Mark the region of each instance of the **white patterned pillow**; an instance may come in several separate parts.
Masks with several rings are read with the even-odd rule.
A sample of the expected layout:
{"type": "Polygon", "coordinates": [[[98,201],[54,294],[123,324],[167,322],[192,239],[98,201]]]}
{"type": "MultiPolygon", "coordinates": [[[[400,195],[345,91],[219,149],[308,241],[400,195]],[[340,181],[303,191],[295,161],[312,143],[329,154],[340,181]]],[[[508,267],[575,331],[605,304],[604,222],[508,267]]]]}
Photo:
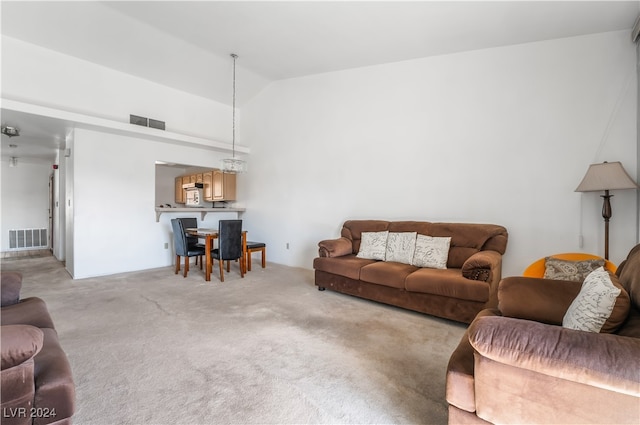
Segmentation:
{"type": "Polygon", "coordinates": [[[417,235],[415,250],[412,262],[413,266],[441,269],[446,269],[451,237],[435,237],[423,235],[417,235]]]}
{"type": "Polygon", "coordinates": [[[356,257],[361,258],[379,260],[385,260],[386,247],[387,243],[388,231],[383,231],[379,232],[362,232],[361,237],[361,242],[359,251],[356,257]]]}
{"type": "Polygon", "coordinates": [[[388,235],[385,260],[388,261],[392,261],[411,265],[414,254],[416,243],[417,232],[390,232],[388,235]]]}
{"type": "Polygon", "coordinates": [[[621,289],[614,286],[608,273],[603,267],[599,267],[588,275],[585,279],[578,295],[573,301],[564,316],[562,326],[567,328],[592,332],[599,332],[606,321],[610,316],[612,312],[618,296],[621,292],[621,289]]]}

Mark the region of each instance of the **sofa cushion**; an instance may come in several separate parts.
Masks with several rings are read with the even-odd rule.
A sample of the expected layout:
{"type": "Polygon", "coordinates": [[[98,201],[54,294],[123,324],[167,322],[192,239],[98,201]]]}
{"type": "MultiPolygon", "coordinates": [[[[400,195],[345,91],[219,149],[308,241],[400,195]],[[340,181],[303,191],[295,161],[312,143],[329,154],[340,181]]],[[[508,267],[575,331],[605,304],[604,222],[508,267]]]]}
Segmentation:
{"type": "Polygon", "coordinates": [[[592,259],[576,261],[566,260],[550,257],[545,257],[545,271],[543,276],[545,279],[562,280],[566,280],[582,282],[590,273],[600,267],[604,266],[605,262],[604,259],[592,259]]]}
{"type": "Polygon", "coordinates": [[[451,238],[449,237],[435,237],[424,235],[418,235],[416,239],[415,250],[411,264],[417,267],[425,267],[439,269],[446,269],[451,238]]]}
{"type": "Polygon", "coordinates": [[[0,274],[0,282],[1,306],[3,307],[17,303],[19,300],[22,283],[22,275],[20,272],[12,271],[2,271],[0,274]]]}
{"type": "Polygon", "coordinates": [[[416,240],[417,232],[389,232],[388,235],[386,247],[385,261],[389,261],[398,262],[406,264],[412,264],[414,253],[416,246],[416,240]]]}
{"type": "Polygon", "coordinates": [[[341,236],[346,238],[352,241],[354,254],[358,253],[360,248],[362,232],[376,232],[388,230],[389,222],[380,220],[349,220],[344,223],[341,233],[341,236]]]}
{"type": "Polygon", "coordinates": [[[612,332],[625,321],[629,311],[629,297],[620,284],[614,285],[612,281],[617,280],[616,276],[607,271],[601,266],[586,277],[579,293],[569,307],[563,318],[562,326],[566,328],[594,332],[600,332],[602,328],[607,332],[612,332]],[[609,322],[606,329],[604,325],[607,321],[609,322]]]}
{"type": "Polygon", "coordinates": [[[629,295],[634,308],[640,309],[640,244],[634,247],[629,253],[627,257],[620,266],[618,272],[619,280],[629,295]]]}
{"type": "Polygon", "coordinates": [[[313,265],[314,269],[346,277],[351,279],[358,280],[360,279],[360,270],[363,266],[377,262],[374,260],[358,258],[353,254],[339,257],[319,257],[314,259],[313,265]]]}
{"type": "Polygon", "coordinates": [[[361,243],[357,255],[358,258],[378,260],[385,260],[386,254],[388,236],[389,232],[387,231],[383,231],[379,232],[362,232],[361,237],[361,243]]]}
{"type": "Polygon", "coordinates": [[[1,370],[9,369],[26,361],[36,355],[42,347],[43,343],[43,332],[38,328],[28,325],[4,325],[0,327],[1,370]]]}
{"type": "Polygon", "coordinates": [[[24,298],[16,304],[4,307],[0,311],[0,321],[3,325],[14,324],[20,324],[31,325],[40,328],[54,328],[53,322],[49,313],[45,302],[41,299],[37,297],[24,298]]]}
{"type": "Polygon", "coordinates": [[[499,225],[467,223],[432,223],[431,232],[431,236],[444,237],[451,237],[451,244],[447,266],[451,268],[461,268],[466,260],[472,255],[483,249],[490,249],[495,250],[502,254],[506,251],[507,233],[505,228],[499,225]]]}
{"type": "Polygon", "coordinates": [[[457,299],[481,302],[486,302],[489,298],[489,283],[481,281],[467,279],[462,276],[460,269],[442,269],[420,268],[413,272],[406,278],[405,287],[407,291],[439,295],[457,299]]]}
{"type": "Polygon", "coordinates": [[[360,270],[360,280],[371,283],[403,289],[405,288],[405,278],[418,269],[411,265],[394,262],[377,262],[372,264],[366,265],[360,270]]]}

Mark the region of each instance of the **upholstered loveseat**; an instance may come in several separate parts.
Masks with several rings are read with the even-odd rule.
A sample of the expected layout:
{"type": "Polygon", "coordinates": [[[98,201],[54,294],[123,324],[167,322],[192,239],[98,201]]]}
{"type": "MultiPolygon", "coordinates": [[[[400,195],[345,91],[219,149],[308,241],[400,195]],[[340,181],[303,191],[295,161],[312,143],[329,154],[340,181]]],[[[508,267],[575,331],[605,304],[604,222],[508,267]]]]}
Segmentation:
{"type": "Polygon", "coordinates": [[[42,299],[35,297],[20,299],[22,276],[19,272],[3,272],[1,274],[1,286],[2,304],[0,309],[1,363],[1,382],[0,395],[3,425],[42,424],[70,424],[75,408],[75,387],[69,362],[59,342],[58,336],[45,303],[42,299]]]}
{"type": "Polygon", "coordinates": [[[319,241],[319,257],[314,259],[315,283],[320,290],[328,289],[412,310],[466,323],[470,323],[479,311],[488,305],[496,305],[495,290],[501,277],[502,257],[506,249],[508,237],[506,229],[500,225],[461,223],[438,223],[415,221],[350,220],[344,223],[340,238],[319,241]],[[363,233],[375,233],[379,232],[398,233],[415,233],[417,238],[428,237],[450,239],[448,251],[445,255],[446,268],[421,267],[410,263],[364,258],[359,257],[363,233]]]}
{"type": "MultiPolygon", "coordinates": [[[[607,424],[640,423],[640,244],[629,253],[627,258],[610,277],[611,284],[619,289],[613,308],[600,329],[582,330],[566,325],[566,315],[577,305],[575,301],[584,293],[582,282],[565,281],[526,277],[507,277],[500,282],[498,292],[499,308],[483,310],[472,323],[451,357],[447,369],[446,396],[449,406],[449,424],[523,423],[568,424],[607,424]]],[[[597,310],[593,306],[604,301],[607,297],[591,294],[585,299],[591,306],[581,312],[590,315],[597,310]]]]}

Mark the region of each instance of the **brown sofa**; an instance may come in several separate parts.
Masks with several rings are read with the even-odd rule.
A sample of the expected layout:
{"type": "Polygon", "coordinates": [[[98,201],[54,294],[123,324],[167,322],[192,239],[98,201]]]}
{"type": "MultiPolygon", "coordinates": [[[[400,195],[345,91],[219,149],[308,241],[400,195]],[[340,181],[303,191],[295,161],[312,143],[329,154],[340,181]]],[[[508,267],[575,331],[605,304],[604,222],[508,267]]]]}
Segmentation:
{"type": "Polygon", "coordinates": [[[496,305],[495,290],[501,277],[502,257],[506,249],[508,234],[504,227],[490,224],[438,223],[411,221],[352,220],[344,222],[340,239],[319,241],[319,257],[314,259],[315,283],[320,290],[328,289],[404,308],[466,323],[470,323],[479,311],[488,305],[496,305]],[[372,260],[357,257],[363,232],[415,232],[419,234],[437,237],[452,237],[446,269],[425,268],[396,262],[372,260]]]}
{"type": "Polygon", "coordinates": [[[619,282],[629,296],[621,292],[614,308],[619,327],[604,325],[600,333],[562,328],[563,316],[580,291],[582,282],[562,281],[522,277],[509,277],[500,282],[498,291],[499,307],[482,311],[470,326],[450,359],[447,372],[446,397],[449,404],[449,424],[523,423],[602,424],[640,423],[640,244],[632,250],[611,279],[619,282]]]}
{"type": "Polygon", "coordinates": [[[34,297],[19,300],[22,278],[21,273],[2,271],[1,276],[1,287],[2,303],[0,309],[1,335],[1,381],[0,396],[3,425],[42,424],[70,424],[75,408],[75,388],[68,359],[59,342],[58,336],[44,300],[34,297]]]}

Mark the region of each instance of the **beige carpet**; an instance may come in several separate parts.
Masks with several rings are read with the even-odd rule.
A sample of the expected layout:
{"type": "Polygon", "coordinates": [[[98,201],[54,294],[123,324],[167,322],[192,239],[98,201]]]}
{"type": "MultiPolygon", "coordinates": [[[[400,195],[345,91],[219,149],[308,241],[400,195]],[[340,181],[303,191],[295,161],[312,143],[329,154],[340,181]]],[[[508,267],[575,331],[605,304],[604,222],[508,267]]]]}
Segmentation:
{"type": "Polygon", "coordinates": [[[319,292],[313,284],[313,272],[269,263],[266,269],[256,268],[241,280],[236,264],[221,284],[216,275],[206,284],[201,271],[193,266],[187,279],[166,268],[74,281],[53,257],[2,260],[3,270],[18,270],[24,273],[22,297],[39,296],[47,302],[64,348],[70,360],[77,389],[75,424],[295,424],[312,423],[341,424],[446,424],[447,406],[444,397],[445,368],[449,357],[464,332],[464,325],[328,291],[319,292]]]}

